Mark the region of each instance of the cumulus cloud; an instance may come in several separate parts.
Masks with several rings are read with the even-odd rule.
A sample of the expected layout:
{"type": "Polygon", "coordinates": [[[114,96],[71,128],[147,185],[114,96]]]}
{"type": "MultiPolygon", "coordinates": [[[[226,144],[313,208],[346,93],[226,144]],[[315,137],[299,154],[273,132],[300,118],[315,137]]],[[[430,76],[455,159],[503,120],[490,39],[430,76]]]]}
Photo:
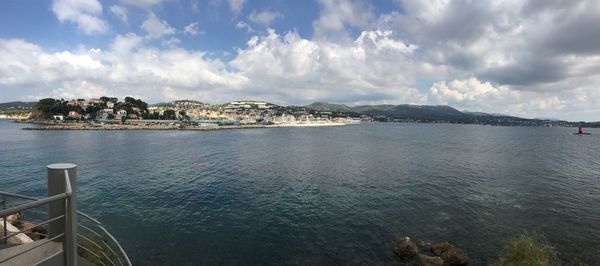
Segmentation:
{"type": "MultiPolygon", "coordinates": [[[[131,33],[114,37],[109,50],[87,49],[53,52],[23,40],[9,39],[0,41],[0,60],[7,63],[0,65],[0,88],[42,88],[57,95],[80,91],[88,85],[92,91],[121,95],[127,91],[152,99],[193,98],[211,102],[221,102],[238,98],[260,98],[279,103],[303,104],[313,101],[327,101],[351,104],[385,103],[446,104],[465,110],[501,113],[531,117],[537,116],[597,120],[600,113],[600,40],[594,26],[600,23],[600,7],[595,0],[565,1],[447,1],[397,0],[398,10],[375,14],[373,7],[365,0],[320,0],[321,12],[313,23],[314,37],[308,38],[296,32],[256,31],[250,26],[267,26],[280,16],[274,12],[254,11],[234,26],[251,34],[246,44],[227,57],[229,61],[215,59],[215,53],[178,49],[177,30],[151,12],[142,25],[145,36],[131,33]],[[160,40],[161,48],[154,47],[144,40],[160,40]]],[[[100,18],[103,10],[92,4],[84,8],[71,8],[100,18]]],[[[242,11],[245,1],[228,0],[229,7],[237,16],[242,11]]],[[[181,33],[192,35],[199,30],[196,22],[182,28],[181,33]]],[[[64,21],[73,22],[77,20],[65,15],[64,21]]]]}
{"type": "Polygon", "coordinates": [[[399,102],[424,103],[424,96],[419,94],[417,90],[408,86],[412,81],[410,63],[400,67],[396,62],[408,60],[417,47],[390,39],[390,32],[375,31],[365,32],[350,45],[344,46],[330,42],[318,42],[301,38],[295,31],[280,35],[270,29],[265,36],[254,36],[248,43],[246,48],[238,50],[238,56],[229,64],[253,81],[245,88],[248,92],[260,95],[269,95],[283,102],[288,102],[292,99],[301,99],[305,101],[324,100],[350,103],[373,102],[399,102]]]}
{"type": "Polygon", "coordinates": [[[142,23],[141,28],[147,33],[146,37],[150,39],[155,39],[160,38],[167,35],[171,35],[176,33],[176,30],[167,23],[166,20],[160,20],[153,12],[149,12],[146,20],[142,23]]]}
{"type": "Polygon", "coordinates": [[[189,24],[183,28],[185,29],[182,31],[186,34],[193,36],[205,33],[203,31],[199,30],[197,21],[193,23],[189,24]]]}
{"type": "Polygon", "coordinates": [[[110,11],[122,21],[126,23],[128,20],[128,12],[126,8],[122,6],[117,5],[113,5],[110,7],[110,11]]]}
{"type": "MultiPolygon", "coordinates": [[[[391,12],[377,18],[376,27],[393,30],[396,38],[407,39],[423,48],[424,55],[422,60],[433,65],[450,67],[454,74],[463,76],[474,75],[504,85],[512,85],[514,89],[525,90],[544,90],[545,87],[575,76],[589,75],[590,69],[598,69],[598,60],[590,60],[590,55],[600,54],[600,39],[593,26],[600,22],[600,7],[596,0],[584,0],[575,2],[561,1],[435,1],[401,0],[399,2],[405,12],[391,12]],[[582,67],[582,60],[586,61],[586,67],[582,67]]],[[[562,90],[571,90],[570,86],[565,86],[562,90]]]]}
{"type": "Polygon", "coordinates": [[[106,22],[100,18],[102,14],[102,5],[96,0],[55,0],[52,5],[52,10],[60,22],[70,22],[75,23],[82,32],[86,34],[90,34],[104,33],[108,31],[108,26],[106,22]]]}
{"type": "Polygon", "coordinates": [[[0,60],[11,60],[0,67],[0,89],[5,90],[18,87],[25,88],[28,94],[40,97],[73,97],[77,95],[95,97],[106,94],[121,96],[136,94],[151,99],[166,99],[165,92],[175,93],[185,98],[196,96],[210,100],[217,100],[215,97],[220,89],[236,90],[247,82],[247,78],[227,71],[226,64],[219,60],[208,59],[205,52],[195,51],[188,51],[175,47],[164,50],[145,46],[141,37],[135,34],[117,35],[109,50],[91,49],[83,49],[75,51],[49,52],[34,44],[18,39],[0,39],[0,60]],[[43,88],[39,92],[34,88],[43,88]]]}
{"type": "Polygon", "coordinates": [[[275,19],[279,19],[284,17],[283,16],[280,12],[276,11],[265,10],[258,12],[255,11],[257,10],[253,10],[253,11],[248,17],[248,19],[254,23],[259,24],[266,26],[269,26],[275,19]]]}
{"type": "MultiPolygon", "coordinates": [[[[543,93],[528,91],[521,91],[512,89],[508,86],[495,86],[489,82],[484,82],[472,77],[467,79],[447,81],[440,81],[433,84],[428,95],[428,102],[435,104],[449,105],[463,110],[476,111],[481,111],[530,117],[559,117],[564,116],[564,112],[571,110],[571,114],[575,115],[577,109],[584,105],[589,104],[589,98],[584,96],[592,91],[586,90],[582,90],[576,93],[566,94],[560,96],[553,93],[543,93]]],[[[590,106],[586,106],[585,110],[589,110],[590,106]]]]}
{"type": "Polygon", "coordinates": [[[327,39],[337,41],[349,41],[350,39],[348,27],[352,27],[360,29],[365,29],[370,23],[374,16],[372,6],[361,0],[318,0],[322,8],[320,16],[313,24],[315,37],[319,39],[327,39]]]}

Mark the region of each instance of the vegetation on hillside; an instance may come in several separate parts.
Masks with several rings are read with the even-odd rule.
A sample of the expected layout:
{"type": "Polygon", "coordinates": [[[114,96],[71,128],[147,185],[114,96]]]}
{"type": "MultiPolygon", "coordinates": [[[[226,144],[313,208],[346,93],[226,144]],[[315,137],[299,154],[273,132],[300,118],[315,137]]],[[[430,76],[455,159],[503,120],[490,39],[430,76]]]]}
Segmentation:
{"type": "MultiPolygon", "coordinates": [[[[139,117],[145,118],[149,117],[148,104],[141,100],[130,97],[126,97],[124,102],[119,102],[117,97],[109,97],[103,96],[97,101],[91,102],[87,102],[83,99],[78,99],[75,103],[67,101],[63,99],[57,99],[49,98],[41,99],[35,106],[32,111],[31,119],[51,119],[56,115],[62,115],[66,117],[73,111],[77,112],[77,114],[90,119],[96,119],[101,111],[108,108],[108,104],[111,103],[115,106],[111,106],[114,112],[121,110],[126,110],[128,115],[133,114],[139,117]]],[[[110,113],[108,118],[114,117],[114,113],[110,113]]]]}

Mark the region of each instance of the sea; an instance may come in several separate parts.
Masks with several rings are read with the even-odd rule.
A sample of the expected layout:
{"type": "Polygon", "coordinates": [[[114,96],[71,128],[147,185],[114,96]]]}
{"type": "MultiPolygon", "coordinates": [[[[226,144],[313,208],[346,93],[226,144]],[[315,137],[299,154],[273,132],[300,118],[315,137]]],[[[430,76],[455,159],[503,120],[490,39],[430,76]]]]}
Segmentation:
{"type": "Polygon", "coordinates": [[[32,125],[0,120],[0,190],[38,197],[47,196],[46,165],[54,163],[75,163],[77,167],[79,209],[96,218],[117,238],[135,265],[389,265],[395,263],[393,249],[395,240],[407,235],[416,241],[447,241],[465,251],[471,259],[471,265],[484,265],[498,260],[509,240],[525,233],[538,232],[553,246],[566,264],[576,261],[600,265],[600,129],[586,129],[591,135],[573,135],[574,128],[514,127],[442,124],[380,123],[330,127],[241,129],[199,132],[195,131],[33,131],[21,129],[32,125]]]}

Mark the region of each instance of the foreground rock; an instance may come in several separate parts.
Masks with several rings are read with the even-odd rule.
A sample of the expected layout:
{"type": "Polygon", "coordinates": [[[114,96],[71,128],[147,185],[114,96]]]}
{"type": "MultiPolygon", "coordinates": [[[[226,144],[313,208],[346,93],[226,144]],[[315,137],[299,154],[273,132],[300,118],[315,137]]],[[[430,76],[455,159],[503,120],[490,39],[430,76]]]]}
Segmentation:
{"type": "Polygon", "coordinates": [[[48,233],[45,227],[43,226],[39,226],[33,223],[32,223],[24,221],[17,226],[26,233],[26,235],[30,237],[34,241],[46,238],[46,236],[48,233]]]}
{"type": "Polygon", "coordinates": [[[467,265],[469,259],[467,255],[461,249],[456,247],[452,245],[447,242],[432,244],[431,249],[434,255],[438,256],[442,259],[444,263],[452,266],[456,266],[467,265]]]}
{"type": "MultiPolygon", "coordinates": [[[[7,243],[17,245],[31,243],[34,241],[31,238],[26,235],[22,233],[18,233],[18,234],[8,238],[7,243]]],[[[9,222],[6,223],[7,235],[8,235],[16,233],[20,231],[20,230],[9,222]]],[[[0,235],[4,235],[4,227],[0,225],[0,235]]],[[[0,224],[3,224],[4,220],[0,218],[0,224]]],[[[7,217],[7,221],[11,221],[8,219],[7,217]]]]}
{"type": "Polygon", "coordinates": [[[399,240],[396,241],[394,251],[397,257],[401,260],[408,260],[414,257],[419,255],[419,252],[417,247],[415,243],[411,241],[409,237],[404,237],[399,240]]]}
{"type": "Polygon", "coordinates": [[[419,254],[419,265],[422,266],[441,266],[444,264],[444,260],[442,258],[433,256],[429,256],[421,254],[420,256],[419,254]]]}

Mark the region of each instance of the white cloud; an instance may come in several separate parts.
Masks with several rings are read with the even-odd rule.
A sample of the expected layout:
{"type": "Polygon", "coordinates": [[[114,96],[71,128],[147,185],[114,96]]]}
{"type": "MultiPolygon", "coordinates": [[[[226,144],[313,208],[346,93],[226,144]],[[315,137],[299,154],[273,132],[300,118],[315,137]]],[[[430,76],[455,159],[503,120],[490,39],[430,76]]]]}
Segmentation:
{"type": "Polygon", "coordinates": [[[372,7],[363,1],[361,0],[318,0],[322,7],[320,18],[313,22],[314,34],[317,39],[327,39],[337,41],[347,41],[351,40],[347,27],[354,27],[362,30],[366,28],[374,17],[372,7]]]}
{"type": "Polygon", "coordinates": [[[55,0],[52,5],[52,10],[60,22],[71,22],[76,24],[80,30],[86,34],[90,34],[104,33],[108,31],[108,26],[106,22],[99,17],[102,15],[102,5],[96,0],[55,0]]]}
{"type": "Polygon", "coordinates": [[[279,35],[270,29],[266,36],[255,36],[248,42],[248,48],[238,50],[238,55],[230,64],[251,80],[244,92],[256,95],[268,95],[268,97],[285,103],[299,99],[303,102],[321,100],[349,103],[380,102],[395,102],[424,103],[426,97],[410,86],[412,79],[409,75],[414,70],[410,63],[399,67],[396,62],[409,61],[416,47],[388,39],[391,33],[382,31],[365,32],[350,45],[341,45],[330,42],[317,42],[301,38],[296,32],[289,32],[284,35],[279,35]]]}
{"type": "Polygon", "coordinates": [[[181,40],[178,38],[172,37],[167,40],[164,40],[162,43],[163,45],[171,47],[175,47],[181,43],[181,40]]]}
{"type": "Polygon", "coordinates": [[[241,13],[241,12],[246,1],[247,0],[227,0],[229,6],[233,13],[237,14],[241,13]]]}
{"type": "Polygon", "coordinates": [[[253,11],[248,17],[249,20],[257,24],[262,24],[260,25],[269,26],[275,19],[279,19],[284,17],[283,16],[280,12],[276,11],[265,10],[258,12],[255,11],[257,10],[253,10],[253,11]]]}
{"type": "Polygon", "coordinates": [[[133,6],[143,8],[149,8],[156,5],[160,4],[163,1],[161,0],[121,0],[122,3],[133,6]]]}
{"type": "Polygon", "coordinates": [[[176,30],[169,25],[165,20],[160,20],[153,12],[149,12],[146,20],[142,23],[141,28],[147,33],[146,37],[150,39],[155,39],[160,38],[167,35],[171,35],[176,33],[176,30]]]}
{"type": "MultiPolygon", "coordinates": [[[[234,26],[253,35],[244,46],[226,57],[232,61],[219,60],[219,52],[189,51],[178,47],[177,30],[151,12],[141,28],[147,33],[145,38],[134,34],[116,35],[108,51],[87,49],[53,52],[23,40],[1,40],[0,48],[0,75],[0,87],[4,92],[10,88],[39,88],[61,94],[87,86],[119,95],[128,90],[152,99],[194,98],[205,101],[220,102],[246,97],[259,98],[280,103],[300,104],[318,100],[351,104],[388,103],[447,104],[463,109],[534,117],[538,116],[577,119],[600,120],[600,40],[594,27],[600,23],[600,6],[594,0],[568,1],[437,1],[397,0],[401,9],[376,16],[368,2],[359,0],[320,0],[320,16],[313,22],[314,38],[307,39],[296,32],[255,31],[248,23],[268,25],[278,16],[255,11],[234,26]],[[159,42],[143,42],[158,38],[159,42]]],[[[77,11],[101,19],[102,7],[88,0],[89,7],[64,8],[62,21],[75,22],[77,11]]],[[[228,0],[229,7],[237,15],[241,14],[245,1],[228,0]]],[[[193,35],[198,29],[198,24],[192,23],[181,29],[181,33],[193,35]]],[[[33,89],[27,97],[39,92],[33,89]]]]}
{"type": "Polygon", "coordinates": [[[189,24],[190,25],[185,26],[183,32],[186,34],[193,36],[201,34],[204,34],[204,32],[199,30],[197,21],[193,23],[189,24]]]}
{"type": "Polygon", "coordinates": [[[250,26],[250,25],[243,21],[239,21],[236,25],[235,27],[238,29],[245,29],[248,33],[252,33],[256,31],[250,26]]]}
{"type": "Polygon", "coordinates": [[[449,82],[443,81],[437,82],[430,88],[429,103],[448,105],[464,110],[475,111],[483,111],[493,113],[498,113],[531,117],[561,117],[565,109],[571,109],[576,107],[578,102],[573,96],[565,95],[558,96],[552,93],[539,93],[527,91],[521,91],[512,89],[508,86],[495,86],[488,82],[483,82],[473,77],[462,80],[454,80],[449,82]]]}
{"type": "Polygon", "coordinates": [[[20,88],[22,95],[35,95],[39,97],[97,97],[101,95],[115,95],[121,97],[128,95],[140,95],[147,99],[161,100],[165,98],[166,88],[172,88],[175,94],[184,97],[205,96],[207,100],[218,101],[221,89],[226,88],[225,93],[237,90],[247,82],[247,78],[226,70],[226,64],[219,60],[207,59],[205,52],[189,51],[174,47],[162,50],[144,45],[141,37],[134,34],[116,36],[109,50],[85,49],[74,51],[53,52],[47,51],[36,45],[19,39],[0,39],[0,60],[10,60],[0,66],[0,90],[4,91],[20,88]]]}
{"type": "Polygon", "coordinates": [[[126,23],[128,20],[128,12],[126,8],[122,6],[117,5],[113,5],[110,7],[110,11],[122,21],[126,23]]]}

